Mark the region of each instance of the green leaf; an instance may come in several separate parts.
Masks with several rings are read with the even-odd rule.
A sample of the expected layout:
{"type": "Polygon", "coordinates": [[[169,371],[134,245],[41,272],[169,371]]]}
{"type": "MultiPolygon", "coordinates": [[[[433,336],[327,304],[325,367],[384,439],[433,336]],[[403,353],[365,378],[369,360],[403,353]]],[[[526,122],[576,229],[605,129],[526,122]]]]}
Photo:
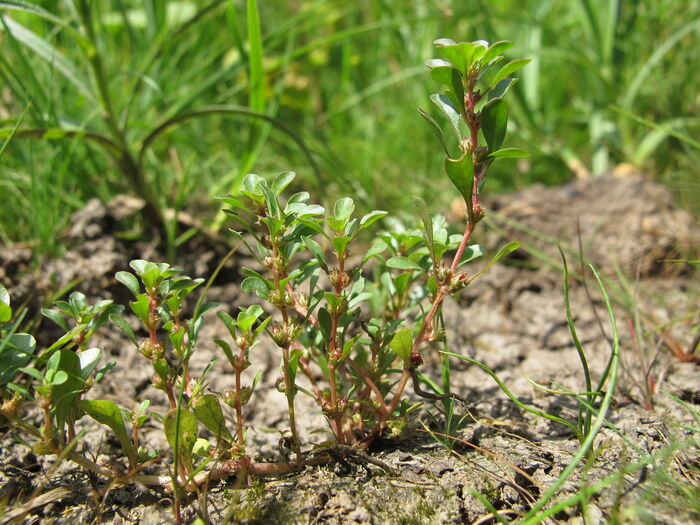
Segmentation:
{"type": "Polygon", "coordinates": [[[117,314],[109,314],[109,320],[118,327],[121,331],[125,333],[132,343],[136,344],[137,340],[134,331],[126,320],[117,314]]]}
{"type": "Polygon", "coordinates": [[[0,356],[0,386],[4,386],[15,378],[20,368],[25,367],[31,360],[36,348],[36,342],[33,336],[26,334],[19,334],[15,333],[8,337],[3,341],[4,347],[0,356]]]}
{"type": "Polygon", "coordinates": [[[441,127],[439,125],[430,115],[423,110],[419,108],[418,111],[421,116],[428,122],[431,128],[438,139],[443,149],[445,156],[450,157],[450,153],[448,149],[445,137],[441,127]]]}
{"type": "Polygon", "coordinates": [[[480,245],[473,245],[467,247],[464,251],[462,257],[459,262],[458,267],[462,265],[472,261],[480,257],[484,254],[484,248],[480,245]]]}
{"type": "Polygon", "coordinates": [[[49,309],[41,309],[41,314],[52,321],[62,329],[62,330],[68,332],[69,328],[65,318],[61,313],[55,310],[49,309]]]}
{"type": "Polygon", "coordinates": [[[304,244],[318,262],[322,269],[328,274],[329,270],[326,262],[325,255],[323,248],[315,241],[309,237],[304,237],[303,240],[304,244]]]}
{"type": "Polygon", "coordinates": [[[501,146],[506,136],[508,117],[508,104],[501,98],[494,98],[487,103],[482,110],[480,120],[481,120],[482,130],[490,151],[497,151],[501,146]]]}
{"type": "Polygon", "coordinates": [[[453,69],[451,72],[451,81],[450,88],[448,92],[448,95],[456,108],[457,108],[461,115],[466,115],[464,86],[462,77],[458,71],[453,69]]]}
{"type": "Polygon", "coordinates": [[[84,322],[75,326],[63,335],[50,346],[49,348],[44,351],[44,353],[48,353],[54,350],[61,348],[66,345],[73,342],[74,338],[87,328],[87,326],[84,322]]]}
{"type": "Polygon", "coordinates": [[[403,270],[423,270],[423,268],[409,258],[401,256],[394,256],[387,260],[386,265],[391,268],[403,270]]]}
{"type": "Polygon", "coordinates": [[[9,307],[11,304],[11,299],[9,293],[5,287],[1,284],[0,285],[0,303],[9,307]]]}
{"type": "Polygon", "coordinates": [[[490,45],[484,54],[481,58],[483,64],[485,65],[489,63],[500,55],[514,46],[514,43],[509,41],[499,41],[490,45]]]}
{"type": "Polygon", "coordinates": [[[193,404],[193,410],[197,419],[203,423],[205,427],[211,431],[216,436],[232,442],[233,438],[226,425],[226,421],[221,408],[219,398],[213,394],[207,394],[198,397],[193,404]]]}
{"type": "Polygon", "coordinates": [[[260,305],[252,305],[247,308],[242,308],[237,317],[236,323],[240,331],[244,334],[249,334],[255,323],[264,312],[260,305]]]}
{"type": "Polygon", "coordinates": [[[80,375],[83,380],[87,379],[92,372],[94,371],[102,356],[102,351],[98,348],[90,348],[78,354],[80,367],[80,375]]]}
{"type": "Polygon", "coordinates": [[[58,49],[42,38],[9,16],[3,15],[3,20],[11,36],[45,60],[67,79],[71,83],[77,88],[80,93],[86,97],[89,101],[94,103],[94,97],[89,85],[83,77],[76,66],[61,53],[58,49]]]}
{"type": "Polygon", "coordinates": [[[500,98],[504,97],[510,88],[518,82],[518,78],[507,78],[503,79],[494,86],[488,90],[488,99],[500,98]]]}
{"type": "Polygon", "coordinates": [[[470,283],[483,274],[494,264],[504,256],[512,252],[520,247],[520,243],[516,242],[511,242],[500,249],[487,265],[469,280],[469,284],[470,283]]]}
{"type": "Polygon", "coordinates": [[[310,217],[324,214],[326,209],[319,205],[308,205],[299,201],[294,203],[288,203],[284,210],[285,214],[297,216],[295,217],[299,218],[310,217]]]}
{"type": "Polygon", "coordinates": [[[55,408],[55,413],[57,425],[62,428],[67,421],[74,419],[76,406],[75,402],[77,395],[83,391],[84,382],[81,378],[81,373],[79,357],[74,351],[67,349],[61,349],[53,353],[47,364],[47,378],[53,383],[52,392],[52,404],[55,408]],[[49,378],[49,370],[53,371],[53,377],[49,378]]]}
{"type": "Polygon", "coordinates": [[[261,182],[259,186],[262,191],[265,198],[266,207],[268,216],[267,219],[269,219],[278,217],[279,209],[279,204],[276,196],[270,189],[265,182],[261,182]]]}
{"type": "Polygon", "coordinates": [[[447,60],[451,63],[462,73],[466,73],[467,69],[478,60],[487,51],[483,41],[467,42],[456,43],[449,39],[440,39],[433,42],[447,60]]]}
{"type": "Polygon", "coordinates": [[[263,61],[263,44],[261,30],[261,24],[258,6],[256,0],[248,0],[246,5],[249,52],[250,98],[249,105],[251,109],[255,110],[264,111],[265,107],[265,73],[263,61]]]}
{"type": "Polygon", "coordinates": [[[267,299],[269,295],[271,288],[268,282],[264,279],[260,277],[246,277],[241,284],[241,289],[246,293],[255,292],[259,297],[263,299],[267,299]]]}
{"type": "Polygon", "coordinates": [[[472,207],[472,193],[474,178],[474,168],[471,156],[467,151],[461,158],[455,160],[448,158],[445,159],[445,168],[448,176],[463,198],[467,207],[469,217],[471,219],[473,214],[472,207]]]}
{"type": "Polygon", "coordinates": [[[379,210],[374,210],[361,217],[360,222],[359,231],[362,231],[368,227],[373,223],[378,220],[386,216],[388,213],[387,211],[379,210]]]}
{"type": "Polygon", "coordinates": [[[168,442],[172,450],[185,460],[187,464],[191,464],[191,456],[193,448],[198,436],[198,429],[197,418],[189,411],[183,408],[176,408],[167,413],[164,420],[164,431],[168,442]]]}
{"type": "Polygon", "coordinates": [[[131,440],[127,429],[122,410],[114,402],[107,400],[82,400],[79,404],[80,409],[93,419],[100,423],[109,427],[114,433],[121,445],[129,461],[129,466],[134,466],[137,462],[137,452],[131,440]]]}
{"type": "Polygon", "coordinates": [[[507,63],[499,70],[491,81],[490,89],[494,87],[498,83],[509,75],[528,64],[532,59],[518,59],[507,63]]]}
{"type": "Polygon", "coordinates": [[[489,157],[498,158],[525,158],[530,156],[530,153],[516,148],[504,148],[493,152],[488,155],[489,157]]]}
{"type": "Polygon", "coordinates": [[[430,252],[434,267],[437,267],[437,259],[433,234],[433,223],[432,218],[423,199],[418,196],[414,196],[414,200],[424,226],[428,248],[430,252]]]}
{"type": "Polygon", "coordinates": [[[425,64],[430,70],[431,77],[437,82],[444,85],[449,88],[451,87],[452,75],[451,71],[456,70],[451,63],[445,60],[439,59],[430,59],[425,62],[425,64]]]}
{"type": "MultiPolygon", "coordinates": [[[[214,447],[207,439],[203,438],[197,438],[193,447],[193,455],[209,459],[211,457],[210,452],[214,447]]],[[[193,522],[192,521],[192,525],[205,525],[205,523],[199,518],[193,522]]]]}
{"type": "Polygon", "coordinates": [[[367,252],[365,254],[362,260],[363,264],[373,257],[374,257],[384,252],[388,247],[388,246],[383,240],[379,240],[374,242],[367,252]]]}
{"type": "Polygon", "coordinates": [[[336,200],[334,207],[334,216],[339,219],[343,221],[347,221],[350,217],[355,208],[355,205],[353,199],[347,197],[336,200]]]}
{"type": "Polygon", "coordinates": [[[260,187],[261,184],[264,183],[264,179],[258,175],[253,173],[251,173],[246,175],[243,179],[243,188],[248,192],[260,195],[262,195],[262,191],[260,187]]]}
{"type": "Polygon", "coordinates": [[[408,367],[410,364],[410,359],[412,351],[412,346],[413,342],[412,337],[412,333],[410,329],[405,328],[396,332],[390,344],[390,349],[400,357],[404,362],[404,366],[408,367]]]}
{"type": "Polygon", "coordinates": [[[341,236],[336,236],[332,238],[332,242],[336,253],[337,254],[342,257],[347,252],[347,246],[351,240],[351,237],[341,236]]]}
{"type": "Polygon", "coordinates": [[[149,298],[147,294],[143,293],[137,296],[135,301],[131,301],[129,304],[131,309],[134,313],[141,321],[142,323],[147,324],[149,316],[149,298]]]}
{"type": "Polygon", "coordinates": [[[317,315],[317,319],[319,323],[319,328],[325,341],[329,341],[331,332],[332,322],[331,316],[326,308],[320,308],[317,315]]]}
{"type": "Polygon", "coordinates": [[[292,182],[296,175],[296,173],[292,171],[288,171],[280,174],[276,176],[271,185],[271,191],[275,196],[279,196],[290,183],[292,182]]]}
{"type": "Polygon", "coordinates": [[[462,137],[459,125],[461,118],[458,110],[457,110],[448,96],[443,94],[434,94],[430,96],[430,100],[446,115],[456,135],[458,141],[460,141],[462,137]]]}

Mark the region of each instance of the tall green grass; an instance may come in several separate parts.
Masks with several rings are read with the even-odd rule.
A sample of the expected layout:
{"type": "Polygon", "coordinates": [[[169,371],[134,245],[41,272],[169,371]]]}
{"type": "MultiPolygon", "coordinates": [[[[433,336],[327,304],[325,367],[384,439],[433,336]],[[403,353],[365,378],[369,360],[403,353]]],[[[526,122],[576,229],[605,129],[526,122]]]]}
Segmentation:
{"type": "MultiPolygon", "coordinates": [[[[152,202],[154,216],[162,218],[166,209],[186,209],[216,228],[221,222],[210,196],[233,190],[247,172],[272,173],[293,168],[322,201],[348,192],[366,206],[411,210],[409,197],[417,193],[438,206],[447,204],[438,179],[439,161],[430,154],[434,137],[418,116],[416,106],[432,111],[426,99],[433,88],[423,66],[435,38],[515,40],[518,53],[535,59],[523,72],[511,118],[516,144],[535,153],[528,162],[505,164],[489,178],[492,192],[538,181],[557,184],[578,173],[602,174],[626,161],[669,182],[688,206],[698,205],[698,151],[678,136],[695,136],[698,126],[696,89],[700,74],[700,53],[694,43],[700,30],[700,0],[640,2],[613,0],[522,0],[451,2],[385,0],[378,2],[303,0],[297,2],[237,0],[192,1],[120,0],[89,2],[2,0],[0,4],[0,83],[0,138],[7,136],[25,107],[31,107],[0,165],[0,185],[8,203],[0,211],[0,226],[6,242],[33,241],[39,253],[57,250],[56,238],[72,212],[93,195],[105,200],[120,192],[134,192],[152,202]],[[115,157],[127,150],[138,165],[133,179],[115,157]]],[[[182,232],[172,220],[163,226],[174,249],[182,232]]]]}

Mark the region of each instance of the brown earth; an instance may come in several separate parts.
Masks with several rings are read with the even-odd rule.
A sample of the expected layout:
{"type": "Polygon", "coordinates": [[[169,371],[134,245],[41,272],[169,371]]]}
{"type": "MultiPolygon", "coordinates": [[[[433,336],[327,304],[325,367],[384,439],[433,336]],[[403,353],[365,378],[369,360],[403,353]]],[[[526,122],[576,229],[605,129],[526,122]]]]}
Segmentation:
{"type": "MultiPolygon", "coordinates": [[[[582,368],[566,325],[560,257],[555,242],[560,242],[567,254],[570,271],[585,274],[587,287],[572,281],[571,304],[576,326],[596,382],[609,357],[611,330],[601,297],[589,270],[580,265],[578,250],[599,269],[614,300],[622,352],[622,370],[609,419],[614,428],[604,428],[595,441],[595,455],[568,480],[554,499],[559,502],[612,475],[614,479],[601,493],[548,519],[555,523],[602,523],[615,517],[624,523],[697,523],[700,515],[659,471],[659,467],[622,469],[655,452],[673,480],[700,496],[700,448],[691,412],[664,391],[699,409],[698,332],[700,325],[700,281],[690,265],[672,260],[700,258],[699,226],[689,213],[674,208],[668,190],[639,176],[582,179],[558,188],[533,187],[488,201],[489,227],[475,239],[492,250],[512,239],[524,244],[505,263],[496,265],[444,308],[450,350],[476,358],[492,368],[520,402],[567,419],[576,418],[577,404],[571,397],[546,393],[532,383],[559,390],[584,391],[582,368]]],[[[566,427],[523,411],[508,399],[490,377],[476,367],[454,359],[452,371],[453,390],[470,401],[457,412],[471,415],[458,430],[453,452],[436,443],[421,424],[438,431],[429,414],[439,414],[438,406],[428,404],[409,432],[372,452],[391,472],[370,463],[309,468],[301,474],[256,480],[243,490],[232,479],[209,487],[207,509],[213,523],[493,523],[493,518],[473,493],[482,493],[506,519],[515,520],[542,495],[576,454],[578,442],[566,427]]],[[[54,457],[35,457],[6,427],[0,445],[0,508],[8,519],[31,507],[26,523],[162,523],[172,521],[171,500],[161,491],[134,485],[110,488],[98,499],[93,488],[105,488],[69,462],[50,472],[54,457]]],[[[130,242],[114,235],[139,203],[123,198],[104,206],[95,200],[75,216],[66,240],[72,247],[63,258],[44,264],[42,275],[30,271],[31,249],[22,247],[2,248],[0,281],[10,289],[14,304],[28,304],[32,312],[69,282],[92,299],[112,298],[126,305],[128,292],[112,278],[134,258],[160,259],[155,242],[130,242]]],[[[251,371],[265,370],[250,409],[249,447],[257,459],[275,460],[284,454],[277,444],[287,425],[284,397],[273,388],[280,361],[277,348],[263,344],[253,353],[251,371]]],[[[90,395],[112,399],[131,409],[146,397],[159,409],[166,403],[149,385],[150,367],[116,328],[106,327],[94,341],[118,365],[90,395]]],[[[212,340],[225,330],[212,316],[202,332],[193,373],[218,360],[208,377],[210,389],[221,391],[231,386],[231,371],[212,340]]],[[[209,276],[228,248],[210,243],[211,237],[194,237],[177,262],[191,276],[209,276]]],[[[231,313],[248,299],[238,288],[240,258],[231,259],[207,295],[231,313]]],[[[327,439],[327,424],[312,402],[301,396],[297,398],[304,444],[309,445],[327,439]]],[[[108,465],[118,447],[98,423],[85,422],[87,450],[108,465]]],[[[167,448],[162,432],[154,425],[143,430],[146,444],[154,448],[167,448]]],[[[36,337],[44,345],[57,335],[46,321],[36,337]]],[[[184,513],[191,521],[202,505],[194,499],[184,513]]],[[[427,359],[425,371],[439,378],[434,359],[427,359]]]]}

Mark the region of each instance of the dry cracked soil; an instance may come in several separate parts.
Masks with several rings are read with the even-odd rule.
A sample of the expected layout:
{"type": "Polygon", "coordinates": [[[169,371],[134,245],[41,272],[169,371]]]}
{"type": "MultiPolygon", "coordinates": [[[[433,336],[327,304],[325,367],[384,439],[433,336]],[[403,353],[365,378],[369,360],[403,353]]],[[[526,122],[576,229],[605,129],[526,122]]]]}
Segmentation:
{"type": "MultiPolygon", "coordinates": [[[[513,239],[523,246],[446,304],[444,315],[450,349],[487,363],[522,404],[568,419],[576,419],[578,405],[572,397],[542,390],[581,392],[584,388],[581,365],[566,323],[558,242],[564,247],[572,272],[585,273],[587,286],[572,280],[571,306],[576,328],[596,381],[610,356],[611,331],[602,299],[589,270],[581,266],[579,254],[599,269],[613,298],[620,337],[622,367],[607,426],[597,435],[592,454],[560,489],[553,501],[562,501],[602,482],[605,488],[545,519],[551,523],[677,523],[699,523],[698,507],[686,499],[700,496],[700,451],[693,411],[699,408],[698,340],[700,284],[692,266],[675,260],[700,258],[699,226],[691,214],[675,208],[668,190],[639,175],[578,180],[556,189],[537,186],[488,200],[489,221],[476,240],[491,250],[513,239]],[[633,465],[651,454],[658,454],[654,468],[633,465]]],[[[240,480],[223,480],[208,487],[206,503],[194,497],[184,509],[184,520],[194,520],[204,507],[212,523],[346,523],[371,524],[495,523],[477,493],[487,499],[505,520],[518,520],[547,490],[578,451],[578,441],[566,427],[518,408],[482,369],[455,359],[452,364],[452,388],[469,402],[459,406],[452,450],[439,443],[427,430],[441,431],[437,407],[429,402],[402,437],[378,444],[369,454],[390,468],[386,471],[377,462],[333,463],[290,475],[254,479],[243,487],[240,480]]],[[[154,524],[173,522],[172,500],[162,491],[137,485],[106,487],[69,462],[53,470],[54,457],[35,456],[10,428],[0,422],[0,508],[5,520],[29,523],[75,523],[154,524]]],[[[115,235],[129,215],[138,212],[139,201],[122,197],[105,205],[95,201],[74,216],[65,240],[70,249],[61,258],[43,263],[41,274],[31,269],[32,249],[20,246],[2,248],[0,281],[10,289],[14,304],[25,304],[35,313],[44,300],[69,283],[92,300],[110,298],[126,305],[128,293],[112,276],[134,258],[161,259],[156,242],[130,241],[115,235]]],[[[265,371],[248,413],[252,426],[248,438],[254,457],[271,461],[285,455],[278,441],[287,424],[284,398],[274,389],[279,365],[278,349],[268,344],[255,348],[252,369],[265,371]]],[[[118,330],[106,326],[94,340],[117,365],[92,394],[132,408],[146,398],[161,409],[166,403],[149,384],[150,367],[118,330]]],[[[212,315],[201,333],[193,373],[216,361],[208,377],[211,390],[221,391],[231,386],[231,370],[211,340],[224,335],[224,328],[212,315]]],[[[195,236],[176,262],[191,276],[209,276],[227,250],[224,244],[195,236]]],[[[250,299],[239,290],[241,257],[235,256],[226,265],[207,295],[230,313],[250,299]]],[[[82,419],[86,451],[106,465],[112,463],[119,446],[99,424],[82,419]]],[[[327,438],[327,424],[312,402],[297,397],[303,443],[309,445],[327,438]]],[[[143,441],[152,448],[167,448],[161,431],[153,424],[144,428],[143,441]]],[[[57,333],[44,321],[36,335],[40,345],[47,345],[57,333]]],[[[435,359],[427,358],[424,371],[439,376],[435,359]]]]}

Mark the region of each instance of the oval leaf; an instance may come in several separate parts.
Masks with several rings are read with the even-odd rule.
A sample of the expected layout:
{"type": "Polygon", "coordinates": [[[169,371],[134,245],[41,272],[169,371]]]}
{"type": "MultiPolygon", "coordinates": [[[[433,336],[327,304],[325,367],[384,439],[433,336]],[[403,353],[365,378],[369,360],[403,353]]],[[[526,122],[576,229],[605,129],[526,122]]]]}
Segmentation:
{"type": "Polygon", "coordinates": [[[481,118],[482,130],[490,151],[494,151],[498,150],[504,141],[507,129],[508,113],[508,104],[501,98],[494,98],[485,105],[481,112],[481,118]]]}
{"type": "Polygon", "coordinates": [[[452,102],[448,96],[443,94],[434,94],[430,96],[431,100],[448,118],[459,142],[461,139],[461,133],[459,125],[461,118],[458,111],[454,106],[452,102]]]}
{"type": "Polygon", "coordinates": [[[164,431],[168,442],[173,451],[177,450],[180,455],[188,462],[191,460],[191,455],[193,447],[197,439],[198,429],[197,419],[194,414],[183,408],[170,410],[166,415],[164,422],[164,431]],[[178,420],[178,411],[180,416],[178,420]]]}
{"type": "Polygon", "coordinates": [[[426,112],[419,108],[419,114],[429,123],[431,128],[438,139],[441,145],[446,156],[449,157],[450,155],[444,134],[441,128],[437,122],[426,112]]]}
{"type": "Polygon", "coordinates": [[[489,157],[498,158],[525,158],[530,156],[530,153],[516,148],[505,148],[493,152],[489,154],[489,157]]]}
{"type": "Polygon", "coordinates": [[[532,59],[518,59],[507,63],[502,67],[494,77],[491,82],[490,89],[497,84],[503,79],[514,72],[528,64],[532,59]]]}
{"type": "Polygon", "coordinates": [[[410,358],[412,350],[412,334],[410,329],[405,328],[398,331],[394,336],[390,344],[390,349],[400,357],[404,361],[404,365],[407,366],[410,364],[410,358]]]}
{"type": "Polygon", "coordinates": [[[395,256],[388,259],[386,263],[388,267],[396,269],[405,270],[421,270],[423,268],[413,261],[406,257],[395,256]]]}
{"type": "Polygon", "coordinates": [[[126,286],[136,298],[140,292],[140,286],[138,280],[132,273],[124,271],[120,271],[115,274],[115,279],[126,286]]]}
{"type": "Polygon", "coordinates": [[[107,400],[82,400],[79,404],[80,408],[89,416],[98,422],[109,427],[114,433],[121,445],[129,460],[130,465],[135,465],[137,458],[136,450],[130,439],[124,419],[123,413],[114,402],[107,400]]]}
{"type": "Polygon", "coordinates": [[[448,176],[462,196],[467,207],[468,215],[471,221],[473,215],[472,196],[472,190],[474,178],[474,168],[470,153],[465,153],[461,158],[457,159],[445,158],[445,169],[448,176]]]}
{"type": "Polygon", "coordinates": [[[198,420],[202,422],[206,428],[210,430],[215,436],[220,437],[231,442],[233,438],[226,425],[226,421],[221,408],[219,400],[214,394],[207,394],[197,398],[193,406],[194,413],[198,420]]]}

